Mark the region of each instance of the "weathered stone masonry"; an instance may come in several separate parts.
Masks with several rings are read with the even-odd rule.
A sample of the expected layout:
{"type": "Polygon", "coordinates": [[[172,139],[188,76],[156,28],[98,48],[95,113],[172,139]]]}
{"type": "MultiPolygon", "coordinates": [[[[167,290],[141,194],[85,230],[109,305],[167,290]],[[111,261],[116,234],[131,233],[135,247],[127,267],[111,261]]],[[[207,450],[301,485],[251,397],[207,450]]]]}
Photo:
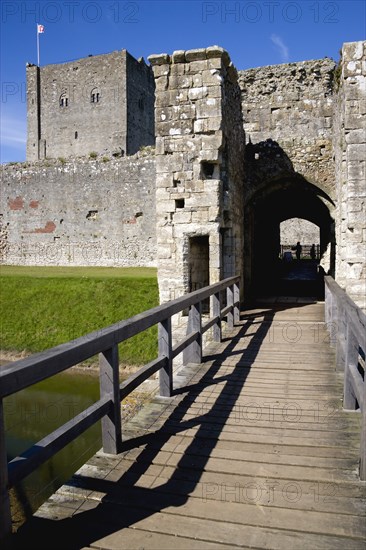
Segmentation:
{"type": "Polygon", "coordinates": [[[20,265],[94,265],[117,266],[155,266],[156,247],[155,210],[155,193],[151,183],[155,178],[155,158],[140,155],[106,161],[88,159],[64,162],[56,161],[44,161],[27,165],[8,165],[2,169],[2,198],[5,208],[1,217],[3,232],[1,263],[20,265]]]}
{"type": "Polygon", "coordinates": [[[157,240],[160,296],[163,302],[195,289],[192,283],[197,271],[197,247],[201,246],[201,284],[211,284],[226,275],[234,274],[242,269],[242,244],[240,240],[241,230],[244,138],[240,108],[240,91],[237,84],[237,74],[227,54],[222,48],[214,47],[205,49],[174,52],[172,56],[165,55],[149,56],[156,81],[156,148],[157,240]]]}
{"type": "Polygon", "coordinates": [[[242,105],[245,130],[247,134],[245,189],[244,193],[245,215],[244,226],[245,254],[246,260],[244,270],[245,281],[252,287],[254,283],[265,284],[265,273],[272,264],[274,270],[280,242],[279,223],[289,218],[306,219],[320,226],[320,242],[322,254],[322,265],[326,272],[334,273],[334,232],[330,218],[334,212],[336,198],[335,185],[335,171],[333,157],[333,96],[335,65],[334,61],[327,59],[256,68],[239,72],[239,81],[242,93],[242,105]]]}
{"type": "Polygon", "coordinates": [[[338,73],[338,88],[335,105],[334,130],[334,147],[337,197],[336,226],[337,252],[336,257],[336,275],[338,283],[349,292],[354,299],[362,306],[366,308],[366,42],[344,43],[342,50],[342,61],[338,73]]]}
{"type": "Polygon", "coordinates": [[[239,72],[244,129],[247,133],[247,145],[252,144],[253,160],[243,165],[237,161],[231,168],[231,177],[227,180],[226,169],[232,157],[239,159],[244,134],[232,144],[225,134],[225,128],[233,127],[227,116],[229,108],[237,121],[241,119],[241,112],[228,97],[225,83],[231,80],[225,73],[225,67],[234,72],[226,53],[220,53],[223,66],[213,65],[210,59],[219,57],[219,47],[150,57],[156,81],[157,183],[158,258],[161,299],[166,300],[191,289],[190,269],[197,271],[196,243],[190,258],[190,241],[194,235],[208,236],[208,253],[201,252],[202,258],[210,258],[209,283],[235,270],[243,275],[248,288],[258,275],[270,269],[272,258],[264,253],[269,248],[275,259],[279,238],[279,222],[292,217],[306,218],[320,226],[323,267],[337,278],[342,272],[340,250],[355,251],[355,256],[348,261],[348,277],[342,280],[349,294],[364,307],[365,294],[364,179],[363,172],[365,121],[360,103],[366,98],[360,58],[365,59],[364,43],[345,44],[340,68],[330,59],[311,61],[239,72]],[[362,141],[350,149],[345,164],[357,180],[357,205],[347,203],[354,213],[349,217],[358,221],[357,232],[352,227],[347,234],[339,216],[339,206],[344,200],[339,187],[340,165],[335,162],[339,138],[343,131],[338,132],[339,103],[344,95],[349,98],[348,109],[361,110],[353,120],[356,132],[347,138],[362,141]],[[206,139],[215,140],[208,156],[206,139]],[[213,167],[208,178],[203,173],[211,162],[213,167]],[[362,231],[364,236],[354,246],[351,239],[358,239],[362,231]],[[264,258],[258,269],[256,255],[264,258]],[[192,197],[196,197],[195,208],[191,209],[192,197]],[[182,193],[181,200],[174,199],[177,193],[182,193]],[[351,84],[348,71],[353,72],[351,84]],[[216,76],[217,82],[208,80],[216,76]],[[342,76],[337,80],[340,69],[342,76]]]}
{"type": "Polygon", "coordinates": [[[137,61],[125,50],[103,55],[94,56],[70,62],[42,67],[27,64],[27,121],[28,125],[27,160],[32,161],[39,159],[88,155],[92,152],[115,152],[122,155],[136,153],[141,146],[154,145],[154,121],[153,117],[154,95],[154,83],[151,69],[142,59],[137,61]]]}
{"type": "Polygon", "coordinates": [[[300,173],[309,181],[319,186],[332,196],[335,189],[335,172],[333,158],[333,96],[335,63],[332,59],[325,59],[257,68],[239,72],[239,82],[242,93],[242,104],[245,132],[253,144],[270,139],[278,142],[291,161],[294,171],[300,173]]]}

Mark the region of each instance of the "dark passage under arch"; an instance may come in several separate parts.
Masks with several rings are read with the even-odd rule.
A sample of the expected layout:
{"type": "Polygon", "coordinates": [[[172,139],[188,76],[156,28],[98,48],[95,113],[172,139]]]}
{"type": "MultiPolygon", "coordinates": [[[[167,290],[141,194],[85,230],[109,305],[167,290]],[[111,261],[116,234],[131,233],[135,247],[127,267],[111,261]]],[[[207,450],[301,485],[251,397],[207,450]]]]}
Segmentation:
{"type": "Polygon", "coordinates": [[[332,203],[329,197],[323,191],[297,175],[286,179],[279,179],[261,186],[253,193],[245,207],[245,222],[244,231],[245,235],[244,266],[245,292],[249,299],[263,295],[316,295],[319,299],[322,287],[321,281],[322,270],[318,265],[313,265],[316,275],[313,279],[307,275],[302,277],[301,273],[310,273],[306,260],[296,266],[299,275],[294,277],[292,283],[286,275],[289,268],[280,257],[280,223],[287,219],[296,217],[305,219],[317,225],[320,230],[320,252],[321,258],[327,255],[328,259],[327,273],[334,274],[335,251],[334,222],[330,214],[329,207],[332,203]]]}

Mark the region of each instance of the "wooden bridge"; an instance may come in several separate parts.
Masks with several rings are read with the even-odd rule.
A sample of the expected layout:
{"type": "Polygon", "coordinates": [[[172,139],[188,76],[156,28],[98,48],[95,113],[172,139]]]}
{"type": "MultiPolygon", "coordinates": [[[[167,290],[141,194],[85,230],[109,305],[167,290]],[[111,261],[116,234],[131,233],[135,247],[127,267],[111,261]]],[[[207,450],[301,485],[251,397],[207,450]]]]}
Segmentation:
{"type": "Polygon", "coordinates": [[[366,542],[366,480],[364,355],[366,328],[365,315],[330,278],[326,277],[326,305],[306,299],[290,303],[263,303],[239,313],[238,278],[228,279],[96,333],[20,362],[1,373],[1,395],[5,396],[96,353],[101,352],[101,397],[99,402],[6,466],[4,454],[4,431],[1,427],[1,526],[3,536],[10,532],[8,488],[97,420],[102,418],[104,452],[100,451],[27,522],[16,535],[8,536],[5,543],[9,548],[116,549],[221,549],[228,548],[329,549],[364,549],[366,542]],[[118,382],[118,342],[159,322],[159,357],[120,386],[118,382]],[[123,442],[121,437],[120,400],[158,369],[160,373],[160,394],[123,427],[123,442]],[[174,347],[171,342],[171,315],[189,308],[188,335],[174,347]],[[200,303],[211,295],[213,316],[202,324],[200,303]],[[202,352],[202,334],[211,327],[214,341],[202,352]],[[173,359],[184,350],[183,365],[173,374],[173,359]],[[228,326],[222,339],[221,324],[225,317],[228,326]],[[224,305],[221,295],[224,290],[228,293],[224,305]]]}

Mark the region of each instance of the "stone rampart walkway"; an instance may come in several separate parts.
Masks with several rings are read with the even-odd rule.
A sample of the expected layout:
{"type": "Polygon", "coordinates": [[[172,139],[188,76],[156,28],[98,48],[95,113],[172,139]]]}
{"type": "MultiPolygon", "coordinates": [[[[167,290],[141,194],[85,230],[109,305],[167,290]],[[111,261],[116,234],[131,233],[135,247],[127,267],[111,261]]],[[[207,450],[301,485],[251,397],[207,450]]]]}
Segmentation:
{"type": "Polygon", "coordinates": [[[364,549],[366,537],[365,506],[366,484],[359,481],[357,473],[360,431],[360,414],[342,412],[342,378],[334,371],[334,356],[323,321],[323,304],[298,304],[267,305],[244,313],[231,338],[209,347],[202,365],[185,367],[177,378],[176,395],[171,399],[156,398],[125,426],[129,437],[138,438],[138,445],[117,456],[97,454],[64,486],[44,505],[14,540],[17,548],[108,549],[201,549],[266,548],[295,550],[336,549],[364,549]]]}

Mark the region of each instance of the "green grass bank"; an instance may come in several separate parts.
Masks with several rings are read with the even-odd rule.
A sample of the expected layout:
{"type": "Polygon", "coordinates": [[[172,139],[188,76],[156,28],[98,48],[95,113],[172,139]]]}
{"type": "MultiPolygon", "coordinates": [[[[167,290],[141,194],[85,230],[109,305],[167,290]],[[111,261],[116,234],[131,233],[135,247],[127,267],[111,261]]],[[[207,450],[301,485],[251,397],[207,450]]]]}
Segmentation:
{"type": "MultiPolygon", "coordinates": [[[[158,290],[156,269],[152,268],[26,267],[0,266],[0,298],[2,306],[0,326],[0,350],[11,352],[38,352],[104,327],[158,305],[158,290]]],[[[121,344],[119,348],[121,365],[143,365],[157,355],[157,327],[152,328],[121,344]]]]}

